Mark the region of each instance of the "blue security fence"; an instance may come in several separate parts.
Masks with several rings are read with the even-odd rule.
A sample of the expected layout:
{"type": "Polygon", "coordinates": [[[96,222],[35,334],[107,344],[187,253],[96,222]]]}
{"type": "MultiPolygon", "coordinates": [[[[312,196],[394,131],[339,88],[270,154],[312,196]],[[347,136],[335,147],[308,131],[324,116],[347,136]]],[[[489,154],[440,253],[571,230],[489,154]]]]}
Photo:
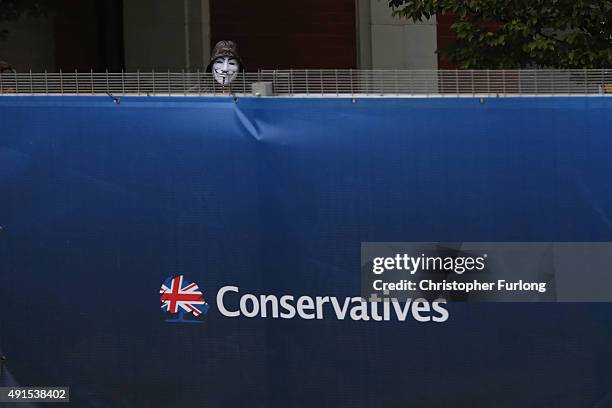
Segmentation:
{"type": "Polygon", "coordinates": [[[223,317],[216,310],[215,295],[221,286],[239,285],[241,293],[359,296],[361,241],[612,241],[612,98],[604,97],[432,98],[328,98],[124,97],[117,104],[109,96],[53,97],[4,96],[0,100],[0,348],[6,359],[0,383],[9,376],[22,385],[70,386],[74,406],[336,407],[425,406],[595,406],[612,401],[612,307],[608,304],[450,304],[447,323],[375,322],[223,317]],[[167,277],[180,274],[199,284],[212,310],[197,324],[169,324],[160,308],[159,287],[167,277]]]}

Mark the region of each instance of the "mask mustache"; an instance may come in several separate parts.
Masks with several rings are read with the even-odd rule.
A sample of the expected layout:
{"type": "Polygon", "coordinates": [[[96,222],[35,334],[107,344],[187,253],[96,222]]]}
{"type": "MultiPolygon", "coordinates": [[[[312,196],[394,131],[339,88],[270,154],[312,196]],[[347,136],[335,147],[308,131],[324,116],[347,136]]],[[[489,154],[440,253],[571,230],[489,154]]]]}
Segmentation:
{"type": "Polygon", "coordinates": [[[230,71],[224,70],[214,69],[215,73],[222,81],[221,80],[222,85],[224,85],[228,84],[231,80],[235,73],[230,71]]]}

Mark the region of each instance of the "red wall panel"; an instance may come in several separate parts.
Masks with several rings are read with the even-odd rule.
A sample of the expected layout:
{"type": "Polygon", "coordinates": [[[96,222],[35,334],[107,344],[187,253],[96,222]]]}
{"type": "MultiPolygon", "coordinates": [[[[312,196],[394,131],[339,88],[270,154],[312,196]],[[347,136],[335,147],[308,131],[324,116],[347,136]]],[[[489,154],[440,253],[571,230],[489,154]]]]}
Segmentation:
{"type": "Polygon", "coordinates": [[[235,40],[238,44],[241,56],[250,72],[259,69],[340,68],[356,68],[357,54],[355,0],[310,0],[306,2],[292,2],[277,0],[210,0],[211,22],[211,35],[212,47],[218,40],[235,40]]]}

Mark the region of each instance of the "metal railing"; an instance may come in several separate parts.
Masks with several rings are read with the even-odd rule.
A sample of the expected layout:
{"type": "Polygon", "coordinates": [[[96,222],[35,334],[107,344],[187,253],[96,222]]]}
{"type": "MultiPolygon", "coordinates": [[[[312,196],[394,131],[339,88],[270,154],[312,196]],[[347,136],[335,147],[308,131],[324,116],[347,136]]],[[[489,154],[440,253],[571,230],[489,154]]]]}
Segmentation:
{"type": "Polygon", "coordinates": [[[93,95],[100,94],[123,95],[217,95],[230,94],[238,96],[252,95],[251,85],[256,82],[272,82],[275,96],[348,96],[363,95],[368,96],[501,95],[583,95],[612,94],[612,70],[577,70],[264,70],[252,73],[240,73],[230,86],[224,87],[215,82],[210,73],[200,72],[141,72],[97,73],[93,72],[25,73],[6,72],[0,73],[0,94],[59,95],[93,95]]]}

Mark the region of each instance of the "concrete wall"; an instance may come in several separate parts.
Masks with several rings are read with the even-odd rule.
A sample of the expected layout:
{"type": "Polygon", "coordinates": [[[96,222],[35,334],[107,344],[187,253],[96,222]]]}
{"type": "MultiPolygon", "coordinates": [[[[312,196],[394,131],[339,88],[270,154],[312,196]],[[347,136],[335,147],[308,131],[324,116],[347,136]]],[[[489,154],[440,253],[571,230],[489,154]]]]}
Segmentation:
{"type": "Polygon", "coordinates": [[[435,17],[425,22],[413,23],[407,20],[392,16],[392,10],[388,5],[388,0],[357,0],[359,13],[359,51],[361,68],[384,69],[437,69],[436,38],[436,22],[435,17]]]}
{"type": "Polygon", "coordinates": [[[29,17],[22,17],[19,21],[4,23],[0,25],[0,29],[7,29],[9,32],[6,41],[0,41],[0,59],[13,65],[17,71],[23,72],[31,70],[34,71],[55,70],[54,43],[54,26],[52,17],[41,17],[37,18],[29,17]]]}
{"type": "Polygon", "coordinates": [[[208,0],[124,0],[124,11],[123,9],[125,64],[127,70],[134,70],[138,69],[147,70],[155,69],[162,70],[168,69],[178,71],[185,69],[195,70],[207,66],[210,49],[208,0]]]}

